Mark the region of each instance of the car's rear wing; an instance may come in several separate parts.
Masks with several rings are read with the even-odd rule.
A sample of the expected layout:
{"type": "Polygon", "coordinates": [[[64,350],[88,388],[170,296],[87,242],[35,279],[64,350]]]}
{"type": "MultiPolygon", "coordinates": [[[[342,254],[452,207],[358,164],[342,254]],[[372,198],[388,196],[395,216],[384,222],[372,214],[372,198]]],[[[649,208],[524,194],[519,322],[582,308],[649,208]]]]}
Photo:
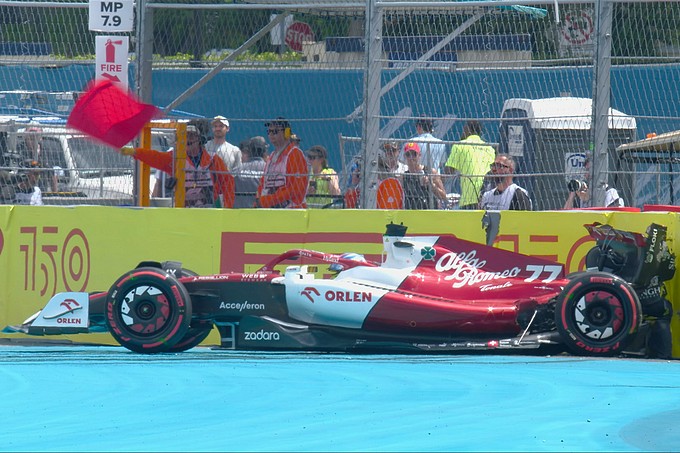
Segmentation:
{"type": "Polygon", "coordinates": [[[657,284],[671,279],[675,272],[675,257],[670,250],[666,241],[667,230],[665,226],[652,223],[644,234],[619,230],[609,225],[596,223],[583,225],[597,242],[599,250],[597,258],[599,262],[596,266],[601,270],[605,266],[611,271],[632,284],[644,287],[657,284]]]}

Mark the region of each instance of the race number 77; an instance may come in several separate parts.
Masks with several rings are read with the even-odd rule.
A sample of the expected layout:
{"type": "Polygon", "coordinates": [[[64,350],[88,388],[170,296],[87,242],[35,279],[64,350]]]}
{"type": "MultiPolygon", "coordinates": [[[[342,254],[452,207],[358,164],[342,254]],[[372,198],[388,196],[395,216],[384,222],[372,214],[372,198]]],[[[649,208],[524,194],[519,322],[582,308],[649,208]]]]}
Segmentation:
{"type": "Polygon", "coordinates": [[[558,265],[527,265],[526,268],[527,271],[532,272],[532,275],[525,279],[526,282],[531,282],[536,280],[543,274],[548,274],[547,278],[542,279],[542,282],[546,283],[555,280],[562,270],[562,266],[558,265]]]}

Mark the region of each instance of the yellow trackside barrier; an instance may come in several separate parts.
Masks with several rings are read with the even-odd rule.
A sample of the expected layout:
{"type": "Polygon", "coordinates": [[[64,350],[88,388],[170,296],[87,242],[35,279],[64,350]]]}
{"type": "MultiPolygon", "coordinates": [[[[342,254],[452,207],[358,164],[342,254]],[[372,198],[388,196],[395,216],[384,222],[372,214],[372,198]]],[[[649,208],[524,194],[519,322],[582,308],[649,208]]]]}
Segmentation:
{"type": "MultiPolygon", "coordinates": [[[[453,234],[463,239],[485,244],[486,235],[482,227],[483,211],[281,210],[253,209],[146,209],[93,206],[60,207],[54,206],[0,206],[0,328],[10,324],[18,324],[42,307],[54,293],[64,291],[106,291],[120,275],[146,260],[164,261],[168,260],[181,261],[186,268],[202,274],[236,271],[252,272],[278,254],[292,248],[308,248],[331,253],[358,252],[374,260],[381,260],[382,236],[386,224],[392,221],[409,226],[408,234],[419,235],[453,234]]],[[[527,212],[503,211],[495,246],[564,263],[568,273],[584,269],[585,254],[594,244],[583,225],[595,222],[609,224],[620,229],[644,233],[650,222],[667,226],[669,245],[678,257],[680,250],[680,214],[665,212],[637,212],[579,211],[527,212]]],[[[676,311],[680,308],[680,271],[666,286],[676,311]]],[[[54,338],[114,344],[109,334],[91,334],[54,338]]],[[[671,323],[674,339],[673,356],[680,357],[680,316],[675,315],[671,323]]],[[[220,342],[215,334],[206,341],[216,344],[220,342]]],[[[328,270],[319,266],[322,275],[328,270]]]]}

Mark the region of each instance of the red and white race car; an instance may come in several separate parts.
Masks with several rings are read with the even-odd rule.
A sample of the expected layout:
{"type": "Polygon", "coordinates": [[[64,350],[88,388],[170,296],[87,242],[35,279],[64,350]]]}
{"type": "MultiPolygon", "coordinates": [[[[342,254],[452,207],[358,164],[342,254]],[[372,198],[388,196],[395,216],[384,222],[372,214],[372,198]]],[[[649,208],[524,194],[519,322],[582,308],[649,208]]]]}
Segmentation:
{"type": "Polygon", "coordinates": [[[383,238],[384,251],[381,263],[371,262],[356,254],[339,255],[299,249],[286,252],[253,273],[231,273],[201,276],[183,268],[179,262],[144,262],[118,279],[108,291],[92,293],[59,293],[43,309],[18,326],[5,327],[5,332],[21,332],[34,335],[109,331],[122,346],[140,353],[185,351],[201,343],[215,326],[221,334],[221,348],[257,350],[446,352],[468,350],[531,349],[543,348],[548,353],[564,347],[575,354],[601,356],[620,354],[631,343],[645,347],[649,356],[670,357],[670,328],[671,304],[666,300],[663,282],[673,277],[676,263],[666,244],[666,228],[652,223],[644,234],[621,231],[601,224],[585,225],[597,243],[585,258],[590,270],[566,275],[561,264],[447,236],[406,236],[406,226],[389,224],[383,238]],[[334,278],[316,278],[313,264],[330,264],[334,278]],[[281,273],[274,267],[291,260],[299,261],[281,273]]]}

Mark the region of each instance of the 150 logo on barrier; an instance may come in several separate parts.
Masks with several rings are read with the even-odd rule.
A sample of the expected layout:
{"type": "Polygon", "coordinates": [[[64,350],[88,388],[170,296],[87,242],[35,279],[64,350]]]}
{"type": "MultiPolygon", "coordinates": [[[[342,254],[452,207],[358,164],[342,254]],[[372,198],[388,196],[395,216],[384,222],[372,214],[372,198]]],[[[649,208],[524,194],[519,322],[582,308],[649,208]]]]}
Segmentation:
{"type": "Polygon", "coordinates": [[[68,291],[85,291],[89,281],[91,261],[89,243],[82,230],[75,228],[68,231],[65,235],[60,233],[59,228],[55,226],[46,226],[39,228],[34,226],[20,227],[19,248],[20,254],[23,258],[24,280],[24,290],[29,291],[39,290],[41,296],[56,294],[58,282],[68,291]]]}

